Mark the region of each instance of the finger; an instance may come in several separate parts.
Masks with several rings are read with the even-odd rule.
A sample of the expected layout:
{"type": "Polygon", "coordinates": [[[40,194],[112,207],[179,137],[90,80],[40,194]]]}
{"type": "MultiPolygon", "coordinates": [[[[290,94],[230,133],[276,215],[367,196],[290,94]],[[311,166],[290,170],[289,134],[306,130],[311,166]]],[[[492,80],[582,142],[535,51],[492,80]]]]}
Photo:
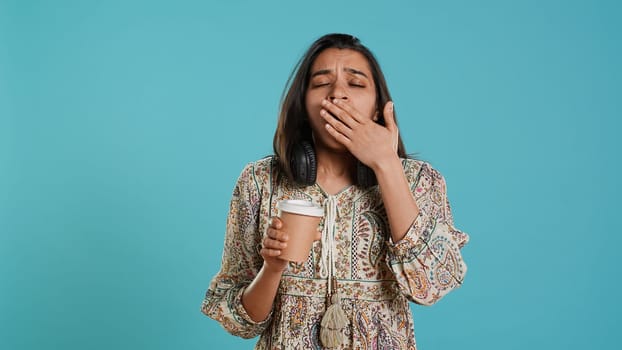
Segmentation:
{"type": "Polygon", "coordinates": [[[270,222],[270,227],[277,229],[283,228],[282,227],[282,222],[279,217],[271,217],[270,222]]]}
{"type": "Polygon", "coordinates": [[[393,148],[396,153],[398,149],[399,137],[399,131],[397,125],[395,121],[394,108],[394,104],[391,100],[385,104],[384,110],[383,114],[384,112],[385,125],[392,135],[393,141],[393,148]]]}
{"type": "Polygon", "coordinates": [[[326,124],[325,127],[329,134],[334,137],[337,141],[345,146],[349,149],[350,145],[351,145],[352,141],[334,128],[329,124],[326,124]]]}
{"type": "Polygon", "coordinates": [[[284,249],[287,245],[287,243],[267,237],[263,239],[262,246],[263,248],[274,249],[284,249]]]}
{"type": "Polygon", "coordinates": [[[352,119],[358,123],[363,123],[369,118],[365,118],[354,107],[348,103],[342,103],[344,102],[338,99],[334,99],[336,100],[333,100],[333,104],[347,113],[352,119]]]}
{"type": "Polygon", "coordinates": [[[344,109],[340,107],[347,104],[341,103],[339,107],[335,102],[339,101],[337,100],[331,102],[326,99],[322,101],[322,106],[343,123],[351,128],[356,126],[359,122],[344,109]]]}
{"type": "Polygon", "coordinates": [[[262,248],[260,252],[261,255],[264,256],[275,257],[280,255],[281,254],[281,250],[275,249],[262,248]]]}
{"type": "Polygon", "coordinates": [[[284,242],[288,241],[288,237],[287,233],[272,228],[268,228],[267,233],[268,238],[275,240],[284,242]]]}
{"type": "Polygon", "coordinates": [[[337,119],[332,116],[324,109],[320,110],[320,114],[324,120],[336,130],[344,135],[348,137],[351,136],[352,130],[338,119],[337,119]]]}
{"type": "Polygon", "coordinates": [[[390,130],[392,131],[397,128],[396,125],[394,115],[394,105],[392,101],[390,101],[385,104],[383,111],[384,118],[385,122],[385,126],[390,130]]]}

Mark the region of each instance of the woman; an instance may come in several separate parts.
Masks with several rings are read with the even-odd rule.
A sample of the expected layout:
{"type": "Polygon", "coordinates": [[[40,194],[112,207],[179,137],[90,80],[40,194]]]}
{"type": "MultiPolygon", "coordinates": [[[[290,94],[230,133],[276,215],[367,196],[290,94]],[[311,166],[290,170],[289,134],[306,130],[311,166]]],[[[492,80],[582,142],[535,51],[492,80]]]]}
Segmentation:
{"type": "Polygon", "coordinates": [[[462,283],[466,269],[459,250],[468,242],[468,235],[454,228],[443,176],[427,163],[407,158],[396,123],[393,105],[383,74],[373,54],[354,37],[342,34],[329,34],[318,39],[299,62],[283,100],[273,144],[275,155],[247,165],[238,179],[230,206],[221,271],[212,280],[202,305],[202,312],[219,322],[229,333],[246,338],[261,335],[255,349],[367,349],[371,348],[416,349],[412,317],[408,301],[426,305],[432,304],[462,283]],[[302,263],[288,262],[278,257],[288,242],[288,232],[283,232],[275,204],[282,199],[307,199],[324,208],[325,217],[320,224],[322,239],[315,241],[307,260],[302,263]]]}

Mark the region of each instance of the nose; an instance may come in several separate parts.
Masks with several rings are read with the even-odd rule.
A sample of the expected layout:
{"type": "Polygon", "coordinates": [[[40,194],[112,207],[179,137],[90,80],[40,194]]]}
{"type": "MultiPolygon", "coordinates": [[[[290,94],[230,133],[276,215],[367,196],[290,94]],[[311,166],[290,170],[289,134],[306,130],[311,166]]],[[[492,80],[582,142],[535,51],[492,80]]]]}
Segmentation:
{"type": "Polygon", "coordinates": [[[346,88],[345,88],[341,82],[335,82],[337,83],[333,84],[333,88],[329,91],[327,98],[328,99],[332,101],[339,99],[347,101],[348,100],[348,96],[346,88]]]}

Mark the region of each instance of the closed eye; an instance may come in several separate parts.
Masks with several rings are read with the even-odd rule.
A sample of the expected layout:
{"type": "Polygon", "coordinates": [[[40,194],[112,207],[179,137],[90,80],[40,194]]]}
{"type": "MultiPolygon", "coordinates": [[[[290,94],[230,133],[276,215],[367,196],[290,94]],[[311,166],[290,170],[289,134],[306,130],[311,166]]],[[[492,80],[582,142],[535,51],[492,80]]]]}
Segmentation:
{"type": "Polygon", "coordinates": [[[309,85],[313,88],[326,86],[330,85],[331,81],[327,79],[316,79],[311,81],[311,85],[309,85]]]}
{"type": "Polygon", "coordinates": [[[322,83],[317,83],[313,84],[313,87],[320,87],[329,85],[331,83],[324,82],[322,83]]]}

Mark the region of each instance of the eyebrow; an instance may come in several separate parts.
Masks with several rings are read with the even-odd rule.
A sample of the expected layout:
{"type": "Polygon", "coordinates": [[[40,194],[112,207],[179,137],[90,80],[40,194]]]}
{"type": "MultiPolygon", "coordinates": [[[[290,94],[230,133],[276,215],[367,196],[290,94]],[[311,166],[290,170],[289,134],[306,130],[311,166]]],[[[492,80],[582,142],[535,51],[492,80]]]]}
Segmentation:
{"type": "MultiPolygon", "coordinates": [[[[363,72],[352,68],[347,67],[343,70],[351,74],[360,75],[368,79],[370,78],[363,72]]],[[[333,71],[329,69],[322,69],[324,70],[319,70],[313,73],[312,72],[311,78],[312,78],[319,75],[324,75],[329,74],[333,71]]]]}

